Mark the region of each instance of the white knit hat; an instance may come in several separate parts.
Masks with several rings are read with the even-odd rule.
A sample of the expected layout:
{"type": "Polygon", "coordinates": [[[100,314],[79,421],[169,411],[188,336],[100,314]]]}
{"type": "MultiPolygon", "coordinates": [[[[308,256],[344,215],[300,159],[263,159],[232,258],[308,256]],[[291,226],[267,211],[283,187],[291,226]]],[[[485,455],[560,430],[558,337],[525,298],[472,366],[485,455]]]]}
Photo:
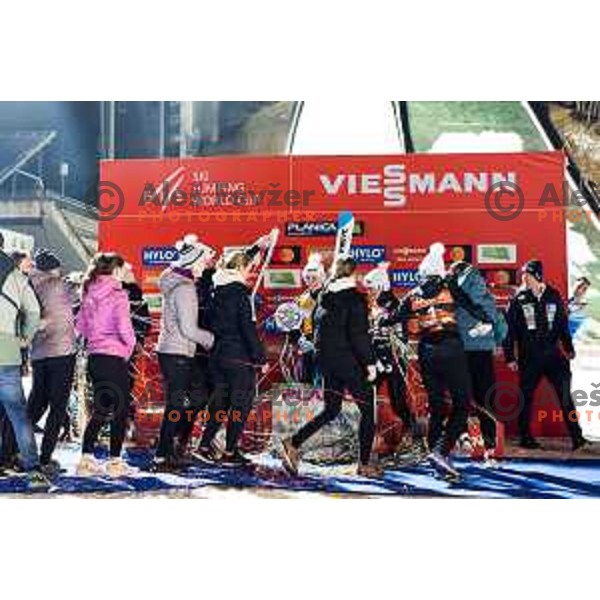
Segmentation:
{"type": "Polygon", "coordinates": [[[444,260],[445,247],[442,243],[436,242],[431,245],[428,253],[423,259],[418,268],[418,272],[421,279],[430,276],[437,276],[444,277],[446,273],[445,269],[444,260]]]}
{"type": "Polygon", "coordinates": [[[389,291],[391,287],[390,279],[388,273],[389,262],[383,262],[378,264],[376,268],[371,270],[364,276],[363,281],[366,288],[380,292],[385,291],[389,291]]]}
{"type": "Polygon", "coordinates": [[[172,262],[171,266],[175,267],[186,268],[191,266],[201,258],[208,259],[215,255],[215,250],[199,241],[198,237],[194,234],[188,234],[181,240],[179,240],[174,244],[179,253],[178,259],[172,262]]]}
{"type": "Polygon", "coordinates": [[[310,254],[307,262],[302,271],[302,277],[304,281],[310,276],[316,276],[322,279],[325,277],[325,269],[323,265],[321,253],[313,253],[310,254]]]}

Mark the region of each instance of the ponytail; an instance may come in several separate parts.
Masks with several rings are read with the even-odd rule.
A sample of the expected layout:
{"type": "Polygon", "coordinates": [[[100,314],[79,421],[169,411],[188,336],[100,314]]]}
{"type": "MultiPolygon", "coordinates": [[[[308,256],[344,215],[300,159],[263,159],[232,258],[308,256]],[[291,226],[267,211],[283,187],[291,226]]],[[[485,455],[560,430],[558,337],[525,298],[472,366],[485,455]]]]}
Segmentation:
{"type": "Polygon", "coordinates": [[[116,269],[125,266],[125,261],[121,256],[115,253],[97,253],[91,261],[83,281],[83,293],[86,293],[90,284],[94,282],[100,275],[112,275],[116,269]]]}

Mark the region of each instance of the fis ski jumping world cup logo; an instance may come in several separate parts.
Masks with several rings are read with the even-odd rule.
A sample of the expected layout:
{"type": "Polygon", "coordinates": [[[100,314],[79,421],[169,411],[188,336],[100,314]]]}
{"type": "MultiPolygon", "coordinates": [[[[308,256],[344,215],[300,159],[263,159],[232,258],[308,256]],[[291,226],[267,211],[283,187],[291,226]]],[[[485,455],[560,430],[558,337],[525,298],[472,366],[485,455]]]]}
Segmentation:
{"type": "Polygon", "coordinates": [[[323,173],[318,176],[327,196],[335,196],[343,193],[349,196],[358,195],[383,195],[384,206],[401,208],[406,205],[410,196],[425,195],[488,193],[492,186],[515,185],[517,177],[514,171],[504,173],[492,171],[469,171],[461,172],[447,171],[440,174],[432,171],[420,172],[410,172],[404,164],[388,164],[383,167],[382,172],[364,173],[339,173],[332,176],[323,173]]]}

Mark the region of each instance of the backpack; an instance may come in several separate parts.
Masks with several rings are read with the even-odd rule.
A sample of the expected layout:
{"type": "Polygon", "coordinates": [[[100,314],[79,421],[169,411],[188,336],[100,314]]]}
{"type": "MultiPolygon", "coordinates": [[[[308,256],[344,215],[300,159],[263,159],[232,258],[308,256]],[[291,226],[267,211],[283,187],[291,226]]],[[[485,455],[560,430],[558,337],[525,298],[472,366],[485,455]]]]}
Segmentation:
{"type": "Polygon", "coordinates": [[[4,292],[4,286],[9,276],[18,269],[17,268],[13,261],[7,256],[0,252],[0,297],[6,301],[16,309],[17,315],[15,319],[15,334],[18,338],[20,334],[20,324],[22,320],[22,309],[19,303],[4,292]]]}

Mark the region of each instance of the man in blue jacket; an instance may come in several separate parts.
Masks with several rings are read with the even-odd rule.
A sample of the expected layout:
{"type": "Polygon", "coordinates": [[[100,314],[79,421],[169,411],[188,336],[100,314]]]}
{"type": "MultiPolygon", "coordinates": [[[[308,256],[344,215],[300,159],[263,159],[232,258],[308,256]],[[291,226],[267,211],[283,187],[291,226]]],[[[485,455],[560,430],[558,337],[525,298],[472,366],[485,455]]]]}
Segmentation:
{"type": "Polygon", "coordinates": [[[489,325],[479,325],[476,317],[463,306],[457,305],[457,324],[465,350],[473,400],[480,408],[478,413],[485,450],[485,461],[493,459],[496,445],[496,422],[494,417],[496,384],[494,361],[494,355],[496,348],[500,347],[507,333],[507,326],[503,316],[496,306],[496,302],[479,270],[472,265],[462,261],[451,264],[450,276],[462,292],[468,296],[472,303],[480,307],[487,314],[489,325]]]}

